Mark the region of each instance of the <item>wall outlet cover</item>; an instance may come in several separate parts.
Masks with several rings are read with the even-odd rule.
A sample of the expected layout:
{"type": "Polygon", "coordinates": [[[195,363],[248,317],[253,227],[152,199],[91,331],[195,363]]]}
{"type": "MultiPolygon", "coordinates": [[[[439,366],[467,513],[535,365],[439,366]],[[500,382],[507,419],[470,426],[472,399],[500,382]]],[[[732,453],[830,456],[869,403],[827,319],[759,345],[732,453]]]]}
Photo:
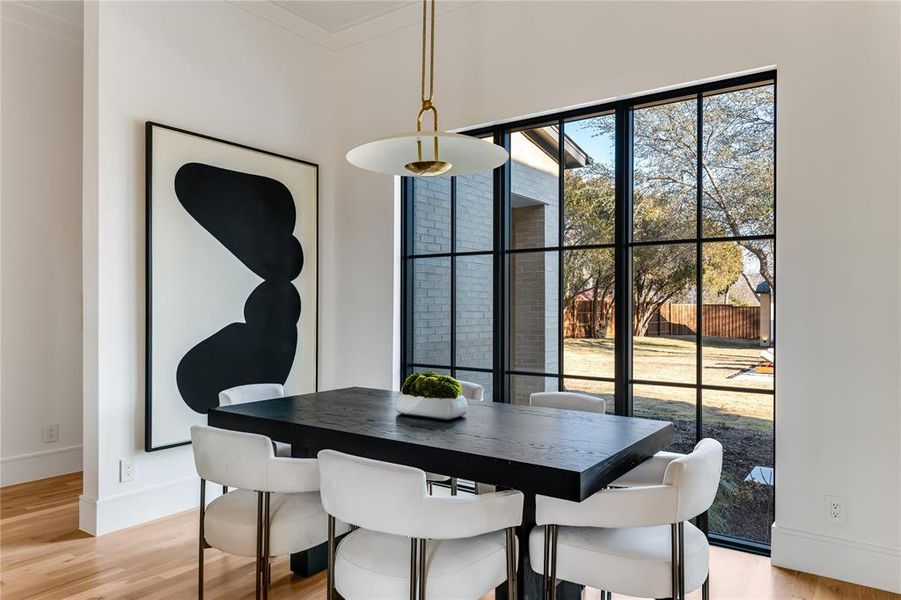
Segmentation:
{"type": "Polygon", "coordinates": [[[59,424],[46,424],[43,428],[43,443],[56,443],[59,439],[59,424]]]}
{"type": "Polygon", "coordinates": [[[826,496],[825,499],[826,521],[835,524],[844,524],[846,521],[846,501],[844,497],[836,496],[826,496]]]}
{"type": "Polygon", "coordinates": [[[135,464],[133,461],[126,459],[121,459],[119,463],[119,478],[121,483],[133,481],[135,478],[135,464]]]}

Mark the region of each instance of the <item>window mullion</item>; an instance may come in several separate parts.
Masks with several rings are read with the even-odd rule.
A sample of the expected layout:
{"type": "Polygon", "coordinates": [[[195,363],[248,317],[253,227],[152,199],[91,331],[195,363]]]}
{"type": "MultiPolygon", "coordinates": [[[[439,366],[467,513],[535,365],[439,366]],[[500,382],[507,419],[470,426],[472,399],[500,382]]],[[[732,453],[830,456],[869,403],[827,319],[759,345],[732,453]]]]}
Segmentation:
{"type": "Polygon", "coordinates": [[[565,200],[564,195],[565,153],[564,123],[561,119],[558,123],[558,244],[557,256],[558,261],[558,322],[557,326],[558,344],[558,390],[564,390],[564,290],[564,252],[562,248],[565,244],[564,237],[564,220],[565,200]]]}
{"type": "Polygon", "coordinates": [[[631,290],[632,252],[630,245],[632,224],[632,112],[628,105],[620,104],[616,110],[615,138],[614,142],[615,160],[615,258],[614,301],[615,337],[614,341],[615,379],[615,414],[628,416],[632,415],[632,386],[630,382],[632,375],[632,326],[631,290]]]}
{"type": "Polygon", "coordinates": [[[699,91],[697,95],[696,118],[696,262],[695,268],[696,282],[696,403],[696,442],[702,438],[703,400],[702,386],[703,366],[703,244],[701,240],[704,236],[703,226],[702,193],[703,176],[702,165],[703,139],[703,95],[699,91]]]}

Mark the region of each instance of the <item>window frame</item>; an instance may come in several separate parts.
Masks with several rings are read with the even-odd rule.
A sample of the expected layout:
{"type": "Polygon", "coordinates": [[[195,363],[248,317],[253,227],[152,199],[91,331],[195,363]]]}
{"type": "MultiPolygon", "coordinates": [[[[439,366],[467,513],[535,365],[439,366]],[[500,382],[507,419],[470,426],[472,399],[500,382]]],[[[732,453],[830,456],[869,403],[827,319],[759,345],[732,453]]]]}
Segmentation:
{"type": "MultiPolygon", "coordinates": [[[[401,177],[401,381],[415,369],[449,369],[454,376],[458,370],[492,373],[493,401],[509,402],[510,376],[541,376],[557,379],[561,391],[565,381],[598,381],[614,383],[614,414],[633,415],[633,385],[646,385],[696,389],[695,413],[696,439],[701,439],[703,428],[703,391],[708,390],[769,395],[773,398],[773,454],[775,458],[775,377],[772,389],[705,384],[703,376],[703,251],[706,243],[763,240],[772,241],[774,265],[777,254],[776,126],[773,133],[774,154],[773,227],[772,234],[705,237],[702,226],[703,214],[703,112],[705,96],[773,84],[774,96],[774,122],[776,118],[777,79],[775,69],[761,72],[512,121],[460,132],[475,137],[488,137],[509,151],[511,133],[549,125],[558,127],[558,230],[556,246],[511,248],[511,160],[493,171],[493,196],[494,242],[491,250],[456,252],[456,178],[451,178],[450,252],[414,254],[413,249],[413,177],[401,177]],[[632,240],[633,194],[633,110],[680,100],[693,99],[697,106],[696,210],[695,235],[690,239],[632,240]],[[660,245],[693,244],[695,248],[695,289],[697,310],[695,333],[695,379],[693,383],[633,378],[632,317],[632,265],[634,248],[660,245]],[[564,142],[565,123],[608,114],[615,115],[614,157],[615,161],[615,209],[614,240],[609,243],[567,246],[563,235],[565,203],[564,190],[564,142]],[[563,299],[564,251],[591,249],[614,249],[614,319],[616,335],[614,341],[614,377],[567,374],[564,370],[563,299]],[[510,289],[510,259],[517,254],[557,252],[558,280],[558,367],[556,373],[513,370],[511,366],[510,289]],[[457,364],[456,345],[456,257],[489,255],[493,258],[493,336],[492,369],[457,364]],[[423,258],[450,258],[450,360],[448,364],[413,363],[413,291],[412,278],[414,261],[423,258]]],[[[710,532],[712,544],[765,555],[770,555],[770,544],[710,532]]],[[[699,521],[706,532],[706,513],[699,521]]],[[[776,329],[775,310],[771,318],[776,329]]],[[[773,485],[773,504],[775,512],[775,489],[773,485]]]]}

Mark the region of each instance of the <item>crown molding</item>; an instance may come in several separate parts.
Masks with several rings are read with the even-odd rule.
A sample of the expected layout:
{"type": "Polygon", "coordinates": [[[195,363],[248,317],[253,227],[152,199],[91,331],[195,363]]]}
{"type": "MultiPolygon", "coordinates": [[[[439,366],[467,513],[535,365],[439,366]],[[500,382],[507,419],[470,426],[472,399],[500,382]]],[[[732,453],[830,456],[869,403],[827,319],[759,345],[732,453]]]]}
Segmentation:
{"type": "Polygon", "coordinates": [[[0,5],[0,17],[4,21],[15,23],[22,26],[80,46],[83,42],[83,24],[51,10],[53,5],[33,2],[11,1],[2,1],[0,5]]]}
{"type": "MultiPolygon", "coordinates": [[[[296,35],[325,49],[335,52],[408,27],[421,24],[421,5],[413,4],[364,21],[332,33],[269,0],[260,1],[248,0],[226,0],[231,4],[273,25],[296,35]]],[[[437,15],[447,14],[474,4],[478,0],[448,0],[437,3],[436,10],[437,15]]]]}

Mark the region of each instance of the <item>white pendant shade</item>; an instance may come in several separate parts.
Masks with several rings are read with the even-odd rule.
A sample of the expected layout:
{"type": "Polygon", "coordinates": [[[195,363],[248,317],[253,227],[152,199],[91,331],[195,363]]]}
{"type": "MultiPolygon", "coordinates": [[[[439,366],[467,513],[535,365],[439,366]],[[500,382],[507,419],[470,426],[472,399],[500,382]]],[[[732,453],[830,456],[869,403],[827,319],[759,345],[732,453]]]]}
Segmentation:
{"type": "Polygon", "coordinates": [[[352,149],[347,153],[346,158],[350,163],[360,168],[388,175],[411,176],[417,174],[407,169],[406,165],[422,160],[427,161],[434,160],[435,137],[438,142],[438,160],[449,163],[451,168],[439,174],[443,176],[461,175],[489,171],[502,165],[508,160],[509,154],[505,149],[489,141],[455,133],[425,131],[402,134],[363,144],[352,149]],[[421,142],[421,158],[419,150],[417,142],[421,142]]]}

